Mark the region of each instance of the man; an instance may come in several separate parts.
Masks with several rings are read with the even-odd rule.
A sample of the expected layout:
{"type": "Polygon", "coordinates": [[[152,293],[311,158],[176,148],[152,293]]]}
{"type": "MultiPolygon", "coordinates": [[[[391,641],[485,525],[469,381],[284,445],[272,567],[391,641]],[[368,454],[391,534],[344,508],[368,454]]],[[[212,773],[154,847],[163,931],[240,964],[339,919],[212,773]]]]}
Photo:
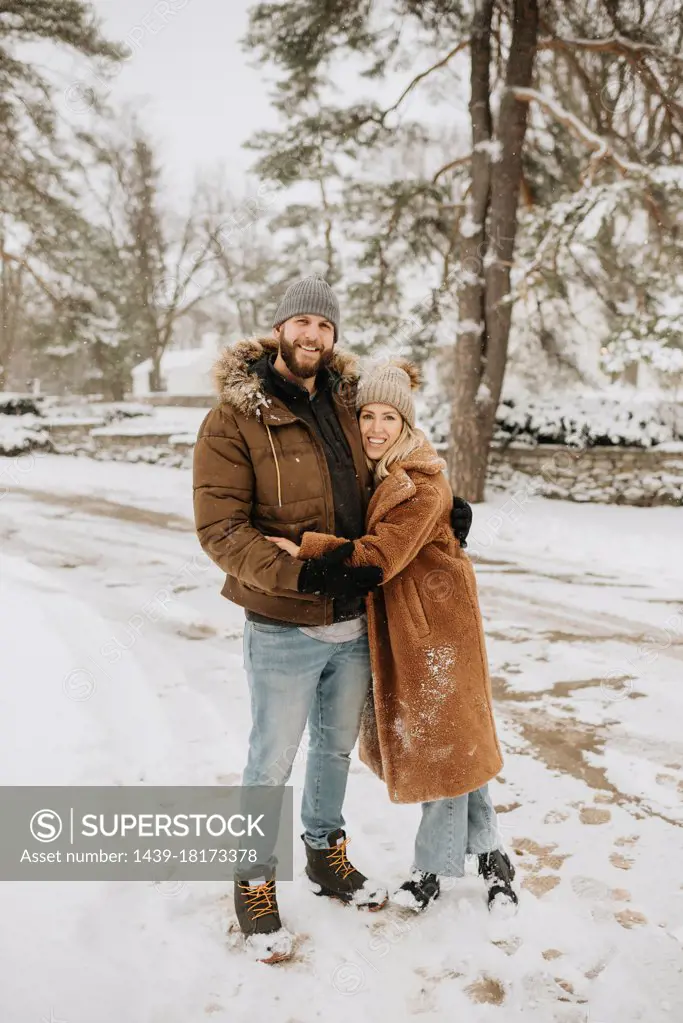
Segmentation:
{"type": "MultiPolygon", "coordinates": [[[[339,304],[330,286],[317,274],[290,285],[276,311],[272,337],[243,341],[224,351],[215,369],[220,401],[200,426],[194,457],[194,502],[196,527],[202,547],[227,574],[222,594],[245,608],[244,661],[251,694],[252,722],[244,786],[285,785],[308,720],[310,740],[302,805],[307,874],[316,892],[375,911],[386,903],[387,890],[371,883],[348,860],[342,810],[351,752],[356,741],[371,676],[363,597],[382,581],[380,568],[345,566],[345,547],[329,557],[302,563],[265,539],[266,534],[286,537],[298,543],[304,530],[319,530],[353,540],[363,535],[371,484],[354,409],[357,380],[353,358],[335,348],[340,331],[339,304]]],[[[277,905],[274,857],[235,875],[235,906],[240,927],[258,958],[273,963],[291,954],[292,937],[282,926],[277,905]]]]}

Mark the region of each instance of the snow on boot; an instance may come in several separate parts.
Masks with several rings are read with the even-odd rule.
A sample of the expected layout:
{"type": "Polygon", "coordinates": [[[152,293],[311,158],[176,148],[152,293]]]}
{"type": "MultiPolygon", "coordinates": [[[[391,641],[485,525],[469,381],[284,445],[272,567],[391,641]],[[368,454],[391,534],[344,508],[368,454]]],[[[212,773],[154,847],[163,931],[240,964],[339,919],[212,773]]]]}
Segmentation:
{"type": "Polygon", "coordinates": [[[257,868],[263,871],[259,876],[234,879],[234,898],[236,915],[240,929],[245,938],[245,948],[257,960],[270,964],[291,958],[293,950],[293,935],[282,926],[278,908],[275,885],[275,875],[273,869],[257,868]]]}
{"type": "Polygon", "coordinates": [[[424,911],[429,905],[439,897],[440,891],[440,884],[436,874],[412,869],[410,879],[402,884],[392,897],[392,901],[397,905],[418,912],[424,911]]]}
{"type": "Polygon", "coordinates": [[[492,852],[478,855],[479,867],[478,871],[483,877],[488,890],[488,906],[489,910],[506,907],[511,909],[518,905],[518,897],[511,885],[515,875],[515,869],[506,853],[499,849],[492,852]]]}
{"type": "Polygon", "coordinates": [[[347,840],[345,832],[340,828],[328,834],[328,848],[316,849],[309,846],[302,834],[306,851],[307,862],[305,870],[315,894],[329,897],[373,911],[381,910],[388,900],[388,892],[385,888],[369,880],[351,864],[346,855],[347,840]]]}

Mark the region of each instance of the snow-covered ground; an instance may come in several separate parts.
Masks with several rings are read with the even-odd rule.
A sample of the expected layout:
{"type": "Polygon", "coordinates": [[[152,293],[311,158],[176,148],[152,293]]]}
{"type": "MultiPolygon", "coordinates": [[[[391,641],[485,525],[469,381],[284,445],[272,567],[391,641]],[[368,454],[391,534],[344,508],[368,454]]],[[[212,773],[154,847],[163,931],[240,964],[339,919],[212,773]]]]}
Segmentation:
{"type": "MultiPolygon", "coordinates": [[[[377,1018],[556,1023],[655,1023],[683,1018],[683,684],[683,510],[591,506],[502,494],[476,510],[470,549],[477,563],[506,766],[492,786],[505,842],[517,865],[521,885],[520,912],[511,920],[493,920],[486,910],[483,885],[475,875],[454,882],[426,916],[407,920],[396,908],[368,915],[314,898],[300,881],[303,849],[295,848],[297,881],[279,886],[283,917],[302,936],[296,960],[276,968],[250,962],[226,940],[232,914],[230,885],[201,883],[157,887],[144,883],[6,883],[0,886],[1,1019],[77,1023],[196,1023],[200,1020],[346,1023],[377,1018]]],[[[221,573],[203,556],[193,532],[188,471],[40,454],[0,461],[0,644],[3,672],[0,694],[0,784],[231,784],[239,781],[245,758],[249,713],[241,650],[242,612],[220,597],[221,573]]],[[[367,874],[398,884],[409,866],[418,807],[390,805],[381,784],[354,760],[345,807],[353,859],[367,874]]],[[[304,750],[294,771],[295,802],[301,789],[304,750]]]]}

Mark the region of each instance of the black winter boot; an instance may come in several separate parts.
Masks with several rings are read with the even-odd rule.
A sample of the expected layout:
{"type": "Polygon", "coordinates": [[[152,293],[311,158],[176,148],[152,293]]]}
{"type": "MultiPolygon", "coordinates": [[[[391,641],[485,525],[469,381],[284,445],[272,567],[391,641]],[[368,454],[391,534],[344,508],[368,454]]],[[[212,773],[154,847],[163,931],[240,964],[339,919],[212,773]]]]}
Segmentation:
{"type": "Polygon", "coordinates": [[[478,871],[483,877],[488,890],[488,906],[491,910],[494,905],[499,906],[518,905],[518,897],[511,885],[515,875],[515,869],[506,853],[499,849],[492,852],[478,855],[479,867],[478,871]]]}
{"type": "Polygon", "coordinates": [[[423,911],[440,896],[440,884],[436,874],[413,870],[410,879],[402,884],[392,897],[392,901],[398,905],[419,912],[423,911]]]}
{"type": "Polygon", "coordinates": [[[248,878],[236,876],[234,880],[234,895],[235,909],[240,929],[244,935],[246,947],[259,960],[266,963],[275,963],[291,957],[293,941],[292,936],[282,925],[277,902],[274,871],[270,868],[257,867],[253,876],[248,878]]]}
{"type": "Polygon", "coordinates": [[[388,899],[387,889],[370,881],[350,863],[346,855],[347,838],[345,832],[340,828],[328,834],[328,848],[316,849],[309,846],[302,834],[306,850],[307,862],[305,870],[315,894],[329,897],[373,911],[383,908],[388,899]]]}

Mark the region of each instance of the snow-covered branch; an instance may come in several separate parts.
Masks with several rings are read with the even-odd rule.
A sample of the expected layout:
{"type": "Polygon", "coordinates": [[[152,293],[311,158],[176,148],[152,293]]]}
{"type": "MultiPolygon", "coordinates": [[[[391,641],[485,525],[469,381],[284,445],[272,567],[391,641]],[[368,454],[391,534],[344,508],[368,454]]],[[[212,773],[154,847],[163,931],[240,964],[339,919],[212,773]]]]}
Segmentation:
{"type": "Polygon", "coordinates": [[[683,55],[669,51],[663,47],[653,44],[633,40],[619,34],[615,34],[609,37],[598,39],[564,37],[560,36],[541,38],[538,45],[538,49],[580,49],[595,52],[604,52],[634,56],[649,55],[683,65],[683,55]]]}
{"type": "Polygon", "coordinates": [[[608,158],[624,175],[629,174],[649,177],[652,168],[626,160],[618,154],[608,140],[596,133],[577,117],[551,98],[536,90],[529,88],[513,88],[512,92],[518,100],[530,103],[535,102],[540,107],[550,113],[556,120],[567,128],[593,151],[589,171],[590,177],[599,163],[608,158]]]}

